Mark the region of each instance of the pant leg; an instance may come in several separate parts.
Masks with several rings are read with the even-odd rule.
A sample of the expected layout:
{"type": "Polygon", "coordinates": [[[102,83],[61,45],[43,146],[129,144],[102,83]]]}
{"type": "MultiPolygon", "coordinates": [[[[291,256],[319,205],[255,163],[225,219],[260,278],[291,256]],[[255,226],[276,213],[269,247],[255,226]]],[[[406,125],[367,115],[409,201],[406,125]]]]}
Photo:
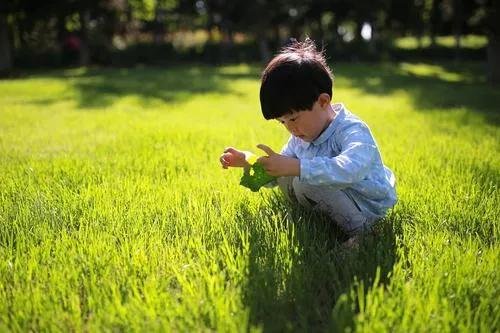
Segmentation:
{"type": "Polygon", "coordinates": [[[342,190],[333,189],[327,186],[314,186],[300,181],[298,177],[282,177],[278,179],[278,184],[287,197],[293,201],[297,201],[299,204],[307,208],[320,211],[330,217],[346,234],[351,235],[359,233],[369,228],[375,221],[364,214],[361,211],[352,199],[342,190]]]}
{"type": "Polygon", "coordinates": [[[283,193],[287,199],[293,202],[297,202],[297,200],[294,193],[293,186],[293,179],[296,177],[279,177],[278,179],[277,177],[277,182],[280,189],[283,193]]]}

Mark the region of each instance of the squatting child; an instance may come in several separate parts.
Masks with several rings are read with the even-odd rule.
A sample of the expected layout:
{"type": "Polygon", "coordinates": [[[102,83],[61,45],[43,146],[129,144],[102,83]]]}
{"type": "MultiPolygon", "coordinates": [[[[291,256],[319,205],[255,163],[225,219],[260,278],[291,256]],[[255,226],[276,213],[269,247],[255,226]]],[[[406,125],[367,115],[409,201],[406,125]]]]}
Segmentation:
{"type": "MultiPolygon", "coordinates": [[[[266,120],[275,119],[285,126],[291,135],[279,154],[264,144],[257,145],[268,155],[258,159],[268,174],[278,177],[277,183],[286,196],[293,202],[326,213],[348,236],[353,236],[369,228],[396,204],[395,178],[391,170],[384,165],[377,145],[368,126],[341,103],[332,103],[333,77],[322,52],[318,51],[311,40],[307,39],[303,42],[296,42],[286,47],[268,63],[262,75],[260,94],[261,111],[266,120]]],[[[246,152],[230,147],[225,149],[220,159],[223,168],[234,167],[249,167],[246,157],[246,152]]]]}

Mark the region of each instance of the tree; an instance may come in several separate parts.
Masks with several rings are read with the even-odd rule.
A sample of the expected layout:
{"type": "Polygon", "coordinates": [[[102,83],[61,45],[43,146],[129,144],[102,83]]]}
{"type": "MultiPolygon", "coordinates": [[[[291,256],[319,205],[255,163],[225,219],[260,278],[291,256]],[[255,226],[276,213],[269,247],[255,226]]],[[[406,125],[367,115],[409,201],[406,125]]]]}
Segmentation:
{"type": "Polygon", "coordinates": [[[9,39],[8,28],[7,16],[5,12],[0,11],[0,74],[4,73],[8,73],[12,67],[11,48],[9,39]]]}
{"type": "Polygon", "coordinates": [[[431,0],[432,2],[430,11],[429,16],[429,27],[430,25],[429,31],[430,37],[431,47],[435,47],[436,45],[436,36],[439,30],[439,26],[441,21],[440,16],[440,12],[439,10],[442,0],[431,0]]]}
{"type": "Polygon", "coordinates": [[[462,28],[464,20],[464,15],[463,4],[462,0],[453,0],[453,33],[455,41],[455,59],[459,60],[460,56],[461,40],[462,32],[462,28]]]}
{"type": "Polygon", "coordinates": [[[4,74],[8,74],[11,70],[13,65],[12,54],[12,48],[10,38],[9,20],[9,16],[15,11],[18,5],[17,1],[13,0],[14,1],[4,1],[0,2],[0,75],[4,74]]]}
{"type": "Polygon", "coordinates": [[[488,38],[487,56],[488,60],[489,81],[495,85],[500,85],[500,20],[498,19],[500,16],[500,1],[496,0],[491,0],[487,7],[487,16],[486,23],[488,38]]]}

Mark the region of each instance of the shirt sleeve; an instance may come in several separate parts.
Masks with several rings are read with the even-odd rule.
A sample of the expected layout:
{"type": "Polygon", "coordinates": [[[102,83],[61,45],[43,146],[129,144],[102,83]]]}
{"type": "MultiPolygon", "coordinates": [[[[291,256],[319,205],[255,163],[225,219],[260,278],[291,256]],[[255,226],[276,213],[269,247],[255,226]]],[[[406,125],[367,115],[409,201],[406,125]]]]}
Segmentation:
{"type": "Polygon", "coordinates": [[[338,139],[341,149],[341,153],[334,157],[328,157],[318,156],[311,159],[300,159],[300,179],[303,181],[312,185],[334,185],[340,188],[344,188],[365,178],[368,173],[378,154],[378,149],[374,140],[367,126],[361,123],[351,126],[341,131],[338,139]]]}

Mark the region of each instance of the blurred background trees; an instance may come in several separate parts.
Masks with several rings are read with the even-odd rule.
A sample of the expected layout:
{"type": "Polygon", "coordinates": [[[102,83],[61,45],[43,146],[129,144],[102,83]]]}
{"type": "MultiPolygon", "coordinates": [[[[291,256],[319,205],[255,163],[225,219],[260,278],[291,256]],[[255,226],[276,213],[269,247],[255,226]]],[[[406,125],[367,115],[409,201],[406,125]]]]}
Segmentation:
{"type": "Polygon", "coordinates": [[[292,37],[299,39],[309,36],[327,48],[329,58],[333,60],[395,60],[420,58],[435,59],[490,59],[490,78],[498,82],[500,54],[499,0],[373,0],[359,1],[337,0],[256,0],[252,1],[228,0],[58,0],[47,1],[27,0],[5,0],[0,3],[0,71],[5,72],[14,67],[65,66],[94,64],[124,66],[139,64],[167,64],[189,61],[214,63],[238,61],[264,61],[292,37]]]}

